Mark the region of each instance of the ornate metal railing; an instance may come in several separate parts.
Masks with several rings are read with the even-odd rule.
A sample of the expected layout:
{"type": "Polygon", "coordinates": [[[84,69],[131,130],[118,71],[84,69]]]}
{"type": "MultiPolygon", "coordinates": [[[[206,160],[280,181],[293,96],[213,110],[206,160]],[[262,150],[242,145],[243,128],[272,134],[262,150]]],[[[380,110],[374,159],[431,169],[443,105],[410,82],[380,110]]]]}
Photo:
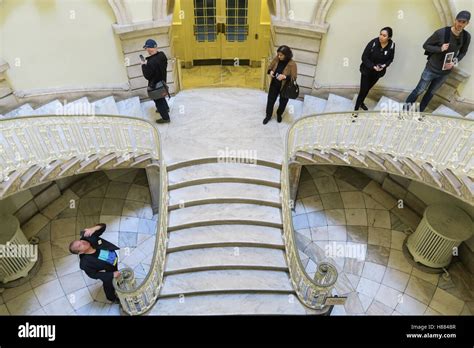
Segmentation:
{"type": "Polygon", "coordinates": [[[330,295],[337,278],[337,269],[327,261],[319,263],[317,272],[313,280],[308,276],[300,260],[296,244],[291,211],[293,204],[290,195],[290,186],[289,163],[295,160],[301,152],[310,155],[302,157],[313,163],[356,166],[391,172],[438,187],[467,201],[472,202],[472,184],[474,144],[474,121],[452,117],[444,117],[425,114],[413,114],[370,112],[360,112],[355,119],[352,112],[312,115],[299,119],[289,129],[286,137],[285,152],[281,176],[281,191],[284,238],[287,261],[293,286],[301,302],[310,308],[319,309],[324,308],[325,299],[330,295]]]}
{"type": "Polygon", "coordinates": [[[283,231],[283,237],[285,245],[286,259],[289,270],[291,282],[300,301],[309,308],[320,310],[324,309],[326,298],[331,295],[332,289],[337,279],[338,274],[336,269],[332,264],[325,262],[320,262],[314,279],[310,278],[301,262],[297,248],[291,210],[293,205],[290,196],[290,192],[288,168],[288,160],[286,157],[282,166],[281,181],[281,193],[282,209],[283,231]]]}
{"type": "Polygon", "coordinates": [[[0,200],[14,193],[45,182],[73,175],[101,170],[134,167],[144,167],[160,159],[160,150],[159,136],[152,124],[146,121],[131,117],[102,115],[98,116],[63,116],[44,115],[40,116],[27,116],[0,120],[0,200]]]}
{"type": "Polygon", "coordinates": [[[159,135],[151,122],[131,117],[106,115],[88,116],[65,116],[43,115],[39,116],[20,117],[0,120],[0,199],[22,190],[50,181],[73,175],[101,170],[124,168],[158,168],[160,177],[160,202],[154,253],[149,273],[141,284],[136,285],[132,269],[124,269],[120,278],[113,281],[124,312],[133,315],[138,315],[150,309],[154,304],[161,288],[166,254],[168,211],[167,174],[161,148],[159,135]]]}
{"type": "Polygon", "coordinates": [[[167,242],[168,216],[168,184],[166,167],[162,159],[160,167],[160,202],[154,253],[148,274],[142,283],[136,286],[134,277],[133,270],[129,269],[116,279],[114,279],[114,286],[121,303],[122,309],[130,315],[139,315],[149,310],[155,304],[163,284],[163,278],[165,266],[167,242]]]}
{"type": "Polygon", "coordinates": [[[361,112],[355,120],[349,112],[325,114],[305,117],[295,122],[288,133],[288,158],[295,158],[300,153],[310,153],[313,159],[322,164],[348,165],[388,172],[422,182],[451,194],[473,205],[474,145],[474,121],[457,117],[437,116],[429,114],[405,113],[361,112]]]}

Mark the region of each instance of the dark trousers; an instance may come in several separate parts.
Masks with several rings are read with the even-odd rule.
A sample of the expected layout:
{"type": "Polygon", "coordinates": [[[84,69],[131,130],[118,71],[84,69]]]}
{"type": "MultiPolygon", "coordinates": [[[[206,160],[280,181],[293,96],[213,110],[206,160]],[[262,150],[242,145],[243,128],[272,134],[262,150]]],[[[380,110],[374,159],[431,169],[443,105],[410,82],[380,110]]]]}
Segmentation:
{"type": "Polygon", "coordinates": [[[416,101],[419,95],[420,95],[426,91],[421,101],[420,106],[420,112],[423,112],[433,97],[435,92],[439,89],[446,80],[448,78],[448,74],[437,73],[431,70],[426,66],[416,87],[407,98],[408,99],[404,102],[408,105],[410,105],[416,101]]]}
{"type": "Polygon", "coordinates": [[[361,77],[360,88],[357,100],[355,106],[355,110],[358,110],[360,106],[364,101],[368,94],[371,88],[376,84],[379,79],[379,76],[371,74],[361,74],[361,77]]]}
{"type": "Polygon", "coordinates": [[[166,98],[160,98],[162,99],[158,99],[154,100],[155,106],[156,104],[156,108],[160,114],[162,119],[167,120],[169,120],[170,119],[168,110],[169,108],[169,107],[167,103],[166,98]]]}
{"type": "Polygon", "coordinates": [[[282,116],[288,103],[289,99],[287,98],[282,97],[280,91],[281,85],[277,83],[276,84],[273,80],[270,86],[268,94],[266,110],[266,116],[267,118],[271,118],[273,114],[273,111],[274,105],[279,95],[280,98],[279,101],[279,106],[277,110],[277,114],[278,116],[282,116]]]}
{"type": "MultiPolygon", "coordinates": [[[[106,297],[109,301],[114,302],[117,298],[114,287],[113,286],[113,278],[109,281],[103,281],[103,286],[106,297]]],[[[114,271],[117,271],[118,269],[118,268],[116,265],[114,271]]]]}

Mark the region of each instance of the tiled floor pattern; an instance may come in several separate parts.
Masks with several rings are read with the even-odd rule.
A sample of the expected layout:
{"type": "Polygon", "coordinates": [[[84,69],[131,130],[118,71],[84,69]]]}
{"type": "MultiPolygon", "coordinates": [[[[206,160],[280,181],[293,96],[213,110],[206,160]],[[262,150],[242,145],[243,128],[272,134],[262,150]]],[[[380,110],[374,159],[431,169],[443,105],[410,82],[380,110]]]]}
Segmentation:
{"type": "Polygon", "coordinates": [[[349,179],[343,180],[334,176],[335,167],[325,166],[306,166],[302,173],[293,220],[301,259],[309,275],[313,276],[318,262],[331,256],[340,274],[335,288],[335,294],[348,297],[345,306],[335,306],[333,315],[356,315],[360,314],[377,315],[474,315],[474,276],[468,272],[460,262],[453,262],[449,267],[450,279],[445,279],[441,275],[425,273],[413,267],[405,258],[402,252],[402,244],[406,236],[406,226],[393,216],[388,209],[361,190],[361,185],[349,179]]]}
{"type": "Polygon", "coordinates": [[[248,66],[197,66],[187,69],[182,68],[182,80],[185,89],[200,87],[231,87],[254,88],[258,89],[262,88],[262,68],[252,68],[248,66]]]}
{"type": "Polygon", "coordinates": [[[156,229],[156,218],[151,209],[148,183],[144,170],[115,170],[105,173],[95,173],[74,184],[71,188],[80,198],[75,203],[75,209],[66,208],[37,234],[40,239],[39,249],[42,253],[43,261],[38,273],[25,284],[17,287],[5,290],[0,296],[0,315],[75,315],[119,315],[119,304],[111,304],[106,300],[101,281],[92,279],[79,269],[79,261],[78,256],[70,254],[68,248],[70,242],[79,237],[79,231],[100,221],[107,224],[107,230],[102,234],[103,238],[119,246],[119,268],[130,267],[134,269],[138,285],[147,274],[153,254],[156,229]]]}

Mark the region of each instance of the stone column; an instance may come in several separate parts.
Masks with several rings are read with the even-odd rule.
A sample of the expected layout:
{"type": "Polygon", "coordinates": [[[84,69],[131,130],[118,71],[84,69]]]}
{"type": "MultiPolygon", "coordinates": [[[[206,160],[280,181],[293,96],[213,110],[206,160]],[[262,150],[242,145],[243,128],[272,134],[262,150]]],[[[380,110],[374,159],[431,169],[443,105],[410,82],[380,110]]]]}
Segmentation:
{"type": "Polygon", "coordinates": [[[147,98],[147,94],[146,90],[147,84],[147,80],[143,77],[139,55],[142,54],[146,56],[143,46],[146,40],[151,38],[157,42],[159,50],[164,52],[168,58],[168,71],[167,82],[170,88],[170,93],[175,95],[179,90],[177,79],[177,69],[171,44],[172,17],[171,15],[163,19],[159,19],[148,22],[143,22],[136,24],[128,24],[124,25],[114,24],[113,27],[115,32],[120,38],[122,45],[129,82],[132,95],[142,98],[147,98]]]}
{"type": "Polygon", "coordinates": [[[152,209],[154,214],[158,214],[159,210],[160,198],[160,178],[159,169],[154,167],[149,167],[151,168],[145,168],[149,186],[149,188],[151,196],[151,201],[152,209]]]}
{"type": "Polygon", "coordinates": [[[18,102],[6,78],[6,72],[10,67],[8,63],[1,58],[0,59],[0,114],[4,113],[8,110],[16,106],[18,102]]]}
{"type": "Polygon", "coordinates": [[[301,91],[300,95],[311,94],[315,89],[315,75],[321,43],[324,34],[327,33],[329,26],[325,21],[326,14],[333,0],[318,0],[310,22],[304,22],[294,19],[292,15],[291,4],[286,0],[278,0],[270,8],[271,12],[276,11],[272,13],[271,44],[271,52],[269,52],[269,59],[274,57],[277,48],[281,45],[288,45],[293,50],[294,58],[298,66],[298,83],[301,91]]]}
{"type": "Polygon", "coordinates": [[[470,76],[469,73],[459,68],[454,68],[452,72],[449,75],[446,81],[435,94],[439,97],[444,101],[451,102],[456,99],[456,94],[458,87],[462,84],[467,82],[470,76]]]}
{"type": "Polygon", "coordinates": [[[296,200],[298,189],[300,178],[301,175],[302,165],[296,162],[290,162],[289,165],[289,170],[290,192],[290,199],[294,202],[294,206],[296,206],[296,200]]]}

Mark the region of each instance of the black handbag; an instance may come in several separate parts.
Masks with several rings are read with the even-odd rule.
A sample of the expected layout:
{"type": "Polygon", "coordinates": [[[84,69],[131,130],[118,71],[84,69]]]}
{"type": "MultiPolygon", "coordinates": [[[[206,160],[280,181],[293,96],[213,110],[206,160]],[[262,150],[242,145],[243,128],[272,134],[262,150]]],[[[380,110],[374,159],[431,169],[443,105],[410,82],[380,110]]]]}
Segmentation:
{"type": "Polygon", "coordinates": [[[295,79],[291,79],[289,80],[288,80],[283,89],[281,92],[281,96],[288,99],[297,99],[299,95],[299,87],[295,79]]]}
{"type": "Polygon", "coordinates": [[[147,90],[148,96],[151,100],[155,100],[165,98],[167,95],[170,99],[169,89],[165,82],[163,81],[159,81],[161,82],[157,82],[154,88],[148,87],[147,90]]]}

